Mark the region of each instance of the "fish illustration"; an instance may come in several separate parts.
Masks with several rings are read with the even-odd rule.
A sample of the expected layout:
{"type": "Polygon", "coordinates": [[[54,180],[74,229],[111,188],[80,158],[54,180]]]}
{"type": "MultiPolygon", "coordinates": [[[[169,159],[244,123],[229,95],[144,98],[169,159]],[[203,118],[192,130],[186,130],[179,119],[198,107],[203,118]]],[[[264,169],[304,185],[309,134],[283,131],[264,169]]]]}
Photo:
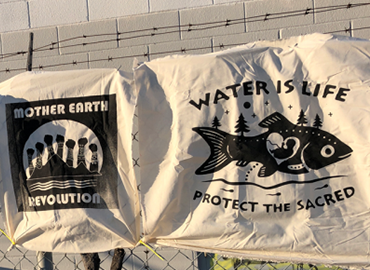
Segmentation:
{"type": "Polygon", "coordinates": [[[311,170],[317,170],[349,157],[352,151],[350,147],[328,132],[322,130],[314,127],[299,126],[292,123],[280,113],[276,112],[261,121],[258,126],[269,129],[266,132],[256,136],[248,137],[241,135],[232,135],[216,128],[206,127],[197,127],[193,128],[208,144],[211,152],[209,158],[194,172],[199,175],[212,173],[220,170],[235,160],[237,166],[246,166],[252,162],[258,162],[262,165],[258,173],[258,177],[269,177],[277,171],[292,174],[300,174],[309,172],[311,170]]]}

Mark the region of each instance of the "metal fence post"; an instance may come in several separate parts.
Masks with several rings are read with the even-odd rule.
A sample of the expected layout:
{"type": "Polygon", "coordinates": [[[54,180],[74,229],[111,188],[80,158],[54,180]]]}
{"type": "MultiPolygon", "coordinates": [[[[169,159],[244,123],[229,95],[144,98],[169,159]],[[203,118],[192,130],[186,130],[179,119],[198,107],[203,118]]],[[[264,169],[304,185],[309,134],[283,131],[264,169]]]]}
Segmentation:
{"type": "Polygon", "coordinates": [[[36,269],[39,270],[52,270],[53,268],[52,252],[47,252],[37,251],[36,255],[37,259],[37,265],[36,269]]]}
{"type": "MultiPolygon", "coordinates": [[[[35,267],[39,270],[52,270],[53,268],[52,253],[50,252],[37,251],[36,255],[37,259],[37,267],[35,267]]],[[[32,65],[33,49],[33,45],[34,33],[30,32],[29,38],[29,42],[28,53],[26,70],[28,71],[32,71],[32,65]]]]}
{"type": "Polygon", "coordinates": [[[26,70],[28,71],[32,71],[32,65],[33,49],[33,38],[34,36],[33,32],[30,32],[29,39],[28,55],[27,60],[27,65],[26,70]]]}

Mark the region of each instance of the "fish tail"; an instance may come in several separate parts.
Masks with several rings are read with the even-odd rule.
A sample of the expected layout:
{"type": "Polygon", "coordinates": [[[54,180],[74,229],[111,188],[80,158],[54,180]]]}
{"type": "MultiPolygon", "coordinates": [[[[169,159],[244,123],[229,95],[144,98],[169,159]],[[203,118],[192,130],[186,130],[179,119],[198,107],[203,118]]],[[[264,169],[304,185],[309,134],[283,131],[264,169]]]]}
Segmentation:
{"type": "Polygon", "coordinates": [[[197,169],[195,173],[199,175],[212,173],[217,171],[221,169],[227,165],[234,159],[230,156],[227,151],[227,146],[228,140],[231,135],[215,128],[199,127],[192,129],[196,132],[206,141],[210,148],[211,152],[209,158],[197,169]]]}

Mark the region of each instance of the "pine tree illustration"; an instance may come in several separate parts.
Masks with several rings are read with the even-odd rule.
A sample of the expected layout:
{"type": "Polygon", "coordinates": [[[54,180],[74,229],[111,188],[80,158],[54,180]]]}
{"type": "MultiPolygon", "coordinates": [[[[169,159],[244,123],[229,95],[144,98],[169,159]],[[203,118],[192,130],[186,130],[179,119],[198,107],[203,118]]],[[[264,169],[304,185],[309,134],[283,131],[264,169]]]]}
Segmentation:
{"type": "Polygon", "coordinates": [[[313,125],[313,127],[317,128],[321,128],[322,126],[322,121],[318,114],[316,114],[315,119],[313,125]]]}
{"type": "Polygon", "coordinates": [[[219,126],[220,128],[221,124],[218,118],[216,117],[218,116],[215,116],[213,122],[212,123],[212,127],[218,129],[219,126]]]}
{"type": "Polygon", "coordinates": [[[243,132],[249,132],[250,130],[249,131],[249,126],[247,125],[247,121],[245,120],[243,115],[241,113],[237,121],[237,125],[234,127],[236,128],[235,132],[240,132],[242,137],[244,136],[243,132]]]}
{"type": "Polygon", "coordinates": [[[297,121],[297,125],[299,125],[304,126],[302,125],[307,124],[307,120],[305,115],[302,109],[299,115],[299,117],[297,121]]]}

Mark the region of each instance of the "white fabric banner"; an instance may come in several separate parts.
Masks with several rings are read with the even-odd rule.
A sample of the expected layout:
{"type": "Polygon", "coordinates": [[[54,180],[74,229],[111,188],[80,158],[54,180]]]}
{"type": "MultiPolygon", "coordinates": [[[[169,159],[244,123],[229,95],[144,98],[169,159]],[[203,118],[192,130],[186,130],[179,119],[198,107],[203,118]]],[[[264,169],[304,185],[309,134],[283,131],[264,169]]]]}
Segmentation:
{"type": "Polygon", "coordinates": [[[134,247],[138,240],[140,231],[139,204],[136,183],[132,165],[131,142],[133,118],[137,95],[134,93],[132,75],[109,69],[58,72],[29,72],[16,76],[0,85],[0,137],[1,160],[0,165],[0,196],[3,218],[8,236],[18,245],[31,250],[80,253],[105,251],[118,247],[134,247]]]}
{"type": "Polygon", "coordinates": [[[370,121],[370,41],[317,34],[278,41],[260,41],[220,52],[205,55],[171,56],[143,64],[134,71],[135,84],[140,92],[138,100],[142,205],[143,213],[144,241],[160,245],[214,252],[262,260],[364,267],[369,266],[370,186],[370,132],[366,129],[370,121]]]}

